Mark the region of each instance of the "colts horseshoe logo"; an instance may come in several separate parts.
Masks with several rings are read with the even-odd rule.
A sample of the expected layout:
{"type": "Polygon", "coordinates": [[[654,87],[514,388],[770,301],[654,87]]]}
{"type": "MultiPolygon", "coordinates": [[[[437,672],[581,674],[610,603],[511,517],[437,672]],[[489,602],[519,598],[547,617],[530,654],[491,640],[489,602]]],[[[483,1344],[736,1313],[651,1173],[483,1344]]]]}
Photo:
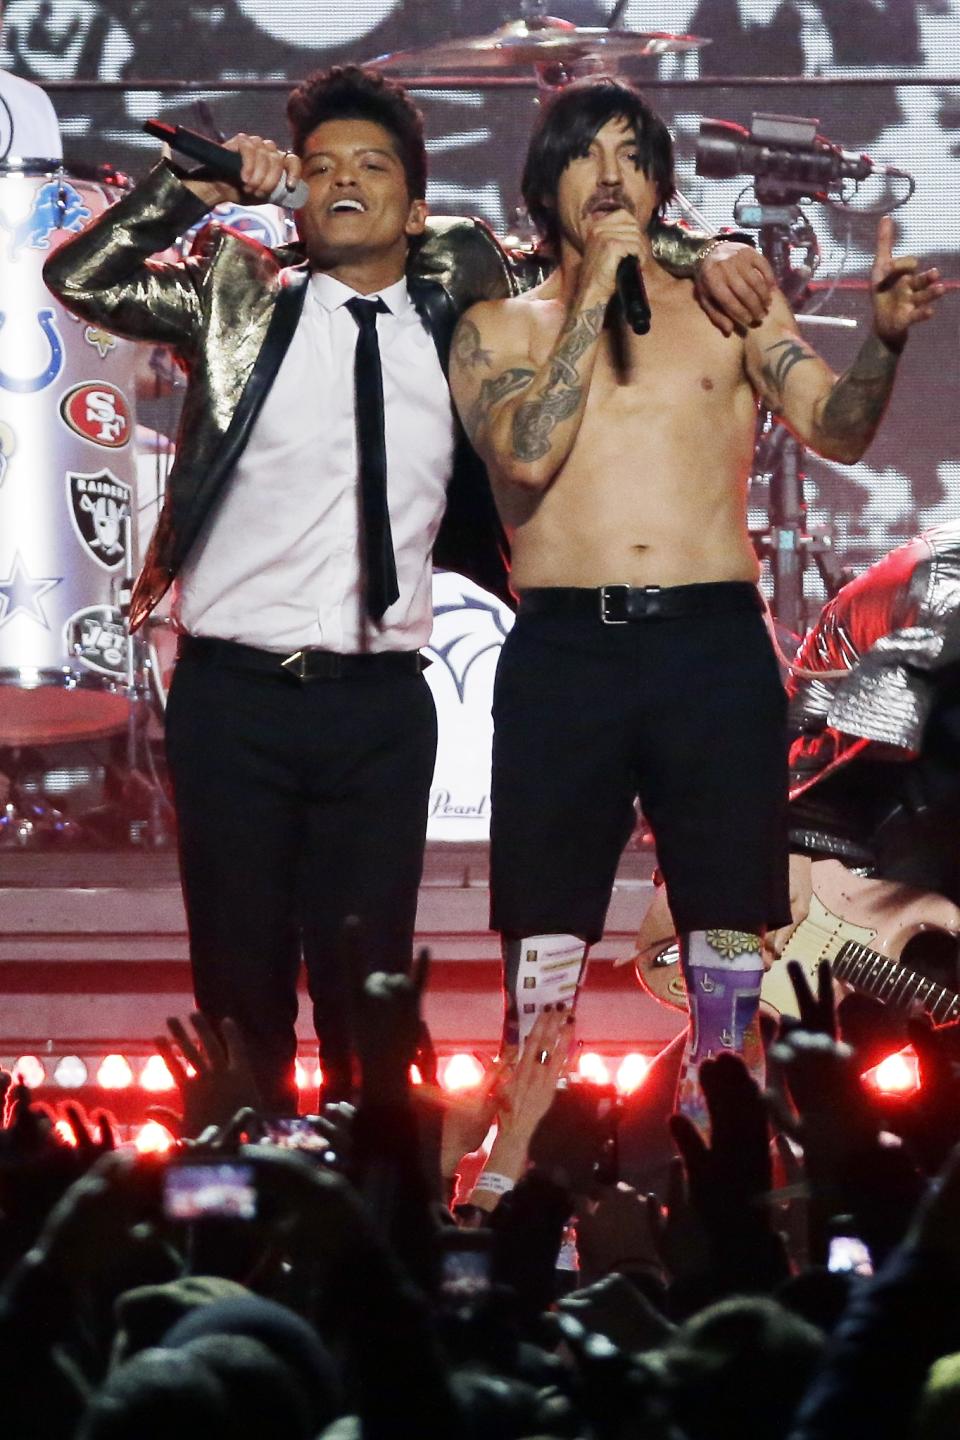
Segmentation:
{"type": "MultiPolygon", "coordinates": [[[[56,379],[63,367],[64,359],[63,343],[57,329],[55,313],[52,309],[44,308],[37,313],[37,321],[47,341],[50,353],[48,362],[45,368],[32,377],[19,377],[10,375],[0,366],[0,387],[17,394],[33,393],[47,387],[56,379]]],[[[4,324],[7,317],[4,313],[0,311],[0,329],[4,324]]]]}

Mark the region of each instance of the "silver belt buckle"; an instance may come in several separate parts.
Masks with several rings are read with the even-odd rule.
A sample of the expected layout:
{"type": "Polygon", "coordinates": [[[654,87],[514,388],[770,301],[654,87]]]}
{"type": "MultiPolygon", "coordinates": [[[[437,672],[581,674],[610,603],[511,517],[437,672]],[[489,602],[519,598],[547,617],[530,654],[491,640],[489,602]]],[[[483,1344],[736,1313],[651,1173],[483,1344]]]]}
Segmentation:
{"type": "Polygon", "coordinates": [[[303,682],[306,672],[306,653],[301,649],[285,658],[281,663],[280,667],[303,682]]]}
{"type": "Polygon", "coordinates": [[[605,625],[616,625],[629,623],[627,618],[618,619],[611,618],[608,613],[608,602],[612,592],[622,592],[626,594],[630,588],[627,584],[620,585],[607,585],[600,587],[599,596],[600,621],[605,625]]]}

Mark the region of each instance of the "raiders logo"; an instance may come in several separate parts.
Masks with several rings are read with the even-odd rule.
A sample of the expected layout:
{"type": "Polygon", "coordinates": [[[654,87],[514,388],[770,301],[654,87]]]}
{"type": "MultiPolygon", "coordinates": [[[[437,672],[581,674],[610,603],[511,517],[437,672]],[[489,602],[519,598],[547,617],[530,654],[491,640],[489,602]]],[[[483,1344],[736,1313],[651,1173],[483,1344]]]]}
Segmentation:
{"type": "Polygon", "coordinates": [[[66,477],[69,510],[74,529],[83,546],[96,562],[108,570],[116,570],[124,561],[124,520],[132,514],[132,486],[119,480],[109,470],[105,469],[95,474],[67,472],[66,477]]]}
{"type": "Polygon", "coordinates": [[[103,605],[93,605],[78,610],[65,621],[63,634],[67,652],[87,668],[101,674],[123,678],[126,672],[126,654],[127,634],[120,611],[114,607],[103,605]]]}
{"type": "Polygon", "coordinates": [[[128,444],[130,437],[130,411],[124,396],[114,385],[104,382],[77,384],[64,394],[60,402],[60,413],[67,426],[77,434],[94,444],[108,448],[120,448],[128,444]]]}

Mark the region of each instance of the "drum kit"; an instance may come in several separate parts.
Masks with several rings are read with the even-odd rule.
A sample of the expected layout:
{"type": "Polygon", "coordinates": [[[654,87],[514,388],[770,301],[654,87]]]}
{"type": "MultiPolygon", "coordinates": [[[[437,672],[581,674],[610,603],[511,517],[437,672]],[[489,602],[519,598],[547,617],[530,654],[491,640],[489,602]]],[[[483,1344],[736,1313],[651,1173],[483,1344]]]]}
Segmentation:
{"type": "MultiPolygon", "coordinates": [[[[153,761],[173,647],[172,621],[161,614],[144,633],[131,637],[125,618],[130,588],[162,499],[165,440],[137,425],[136,404],[143,348],[77,320],[47,291],[40,272],[48,254],[119,197],[129,182],[105,168],[88,177],[68,173],[56,162],[26,161],[0,165],[0,537],[0,849],[88,838],[82,823],[64,818],[24,776],[51,768],[43,759],[57,747],[110,747],[125,778],[112,800],[111,840],[156,847],[170,840],[170,812],[153,761]]],[[[408,84],[468,84],[485,87],[520,76],[546,90],[633,61],[695,52],[709,42],[701,37],[574,25],[544,14],[542,2],[526,0],[523,16],[486,35],[447,40],[365,62],[408,84]]],[[[218,218],[273,246],[292,238],[292,220],[284,210],[234,207],[218,218]]],[[[154,386],[177,384],[176,367],[155,354],[150,369],[154,386]]],[[[621,0],[611,19],[614,27],[626,4],[621,0]]]]}

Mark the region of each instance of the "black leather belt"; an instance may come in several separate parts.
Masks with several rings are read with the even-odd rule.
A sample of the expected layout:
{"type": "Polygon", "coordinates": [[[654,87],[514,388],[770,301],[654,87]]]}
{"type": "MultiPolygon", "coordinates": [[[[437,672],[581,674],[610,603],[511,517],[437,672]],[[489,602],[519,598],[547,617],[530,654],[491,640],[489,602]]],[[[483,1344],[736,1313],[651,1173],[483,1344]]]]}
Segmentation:
{"type": "Polygon", "coordinates": [[[519,597],[519,613],[593,618],[607,625],[737,610],[762,612],[763,604],[756,586],[749,582],[710,582],[672,587],[608,585],[597,588],[560,587],[540,587],[521,591],[519,597]]]}
{"type": "Polygon", "coordinates": [[[179,638],[178,658],[191,658],[231,668],[279,675],[286,674],[301,681],[350,679],[390,675],[419,675],[430,662],[417,651],[345,654],[314,648],[305,648],[286,655],[235,642],[215,638],[184,635],[179,638]]]}

